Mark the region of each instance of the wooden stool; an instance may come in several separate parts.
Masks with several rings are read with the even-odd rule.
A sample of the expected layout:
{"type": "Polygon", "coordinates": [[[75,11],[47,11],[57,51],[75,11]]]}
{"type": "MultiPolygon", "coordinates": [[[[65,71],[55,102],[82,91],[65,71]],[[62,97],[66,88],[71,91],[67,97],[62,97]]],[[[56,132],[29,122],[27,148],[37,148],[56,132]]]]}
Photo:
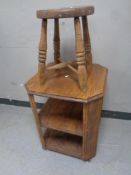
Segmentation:
{"type": "Polygon", "coordinates": [[[40,82],[42,85],[44,83],[47,76],[48,73],[49,75],[49,70],[55,69],[59,69],[63,68],[68,67],[67,71],[74,79],[78,81],[80,89],[85,92],[87,89],[87,69],[92,63],[91,47],[90,42],[87,19],[87,15],[90,15],[94,13],[94,7],[92,6],[84,6],[86,7],[65,8],[59,9],[41,10],[37,11],[37,17],[42,19],[41,34],[39,48],[39,63],[38,70],[39,74],[40,82]],[[74,18],[74,22],[75,34],[76,60],[72,61],[65,62],[61,59],[60,50],[60,45],[59,26],[59,18],[74,18]],[[46,66],[45,64],[46,60],[47,46],[47,19],[54,19],[54,62],[56,63],[46,66]],[[82,40],[82,35],[79,16],[80,17],[82,17],[83,34],[83,38],[82,40]]]}
{"type": "Polygon", "coordinates": [[[62,153],[68,155],[83,159],[84,160],[88,160],[95,156],[96,152],[97,144],[97,139],[101,114],[102,105],[104,93],[106,79],[107,73],[107,69],[100,65],[92,63],[91,49],[87,21],[87,15],[94,13],[94,9],[91,5],[86,7],[70,8],[61,9],[57,10],[43,10],[37,12],[37,16],[42,19],[42,23],[41,36],[39,48],[39,60],[38,73],[33,76],[25,85],[27,91],[34,116],[41,143],[43,148],[62,153]],[[76,46],[76,55],[77,59],[73,62],[63,62],[60,56],[59,18],[67,18],[69,17],[74,17],[76,46]],[[45,66],[46,55],[47,45],[47,19],[53,18],[55,23],[54,46],[54,57],[55,63],[45,66]],[[48,97],[47,101],[39,111],[37,111],[37,107],[35,101],[34,95],[44,97],[48,97]],[[83,34],[84,44],[82,38],[80,27],[80,23],[79,16],[82,16],[83,34]],[[65,77],[65,75],[70,73],[70,77],[65,77]]]}

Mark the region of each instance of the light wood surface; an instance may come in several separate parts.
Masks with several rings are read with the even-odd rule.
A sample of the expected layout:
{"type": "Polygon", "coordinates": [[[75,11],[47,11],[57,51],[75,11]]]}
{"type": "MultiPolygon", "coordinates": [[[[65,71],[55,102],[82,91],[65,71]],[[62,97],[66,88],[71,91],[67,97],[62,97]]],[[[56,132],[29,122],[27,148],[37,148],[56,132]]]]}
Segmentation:
{"type": "Polygon", "coordinates": [[[87,102],[103,97],[104,87],[107,73],[107,69],[99,65],[95,64],[93,64],[88,76],[88,80],[87,82],[88,86],[88,90],[85,93],[81,91],[77,85],[77,82],[69,76],[68,75],[68,71],[64,69],[57,71],[59,70],[53,70],[52,75],[52,76],[49,75],[47,79],[43,85],[40,84],[38,74],[37,74],[30,79],[25,85],[29,94],[33,94],[35,95],[51,97],[59,99],[63,99],[71,101],[84,102],[86,103],[87,102]],[[67,75],[69,77],[64,77],[67,75]]]}
{"type": "Polygon", "coordinates": [[[65,101],[63,100],[49,99],[44,105],[39,114],[40,119],[41,123],[41,127],[42,126],[46,128],[49,128],[64,132],[69,133],[80,136],[82,136],[82,119],[83,111],[82,113],[83,108],[82,103],[78,103],[65,101]]]}
{"type": "Polygon", "coordinates": [[[42,21],[41,32],[40,38],[39,49],[39,57],[38,72],[41,85],[42,84],[44,83],[44,79],[45,65],[46,58],[47,46],[47,19],[43,19],[42,21]]]}
{"type": "Polygon", "coordinates": [[[84,92],[88,91],[87,90],[87,73],[86,64],[85,53],[83,43],[81,29],[79,17],[75,17],[77,18],[74,18],[75,36],[75,40],[76,56],[78,68],[78,78],[80,89],[84,92]]]}
{"type": "Polygon", "coordinates": [[[91,47],[90,38],[88,24],[87,18],[88,17],[84,16],[82,18],[83,31],[84,45],[85,52],[86,62],[87,68],[91,66],[92,62],[92,58],[91,47]]]}
{"type": "Polygon", "coordinates": [[[87,16],[94,13],[94,6],[85,6],[83,7],[74,7],[58,9],[41,10],[37,11],[38,18],[42,18],[42,22],[39,49],[39,58],[38,71],[25,85],[27,91],[34,116],[40,140],[43,148],[62,153],[68,155],[77,157],[83,160],[89,160],[96,155],[97,141],[99,126],[100,122],[102,105],[107,74],[107,68],[97,64],[92,64],[92,59],[91,46],[88,25],[87,16]],[[60,50],[60,45],[59,18],[69,18],[74,17],[75,41],[76,60],[65,62],[61,57],[60,50]],[[47,19],[51,18],[54,19],[54,62],[46,65],[47,41],[47,19]],[[37,111],[34,95],[44,97],[48,97],[47,101],[39,111],[37,111]],[[80,23],[80,16],[82,19],[82,26],[80,23]]]}
{"type": "Polygon", "coordinates": [[[58,64],[56,64],[49,66],[47,65],[46,71],[47,70],[59,69],[64,68],[69,66],[67,65],[77,64],[75,62],[71,61],[65,61],[67,62],[62,62],[58,64]]]}
{"type": "MultiPolygon", "coordinates": [[[[57,91],[59,94],[56,96],[48,94],[46,95],[54,98],[49,98],[49,99],[40,111],[41,112],[37,112],[35,103],[33,95],[38,95],[45,96],[45,88],[47,91],[47,85],[44,89],[45,84],[41,85],[39,82],[39,77],[36,82],[36,76],[32,79],[27,82],[26,87],[29,94],[30,101],[35,118],[38,131],[43,148],[51,150],[80,158],[84,160],[89,160],[96,155],[97,142],[98,132],[100,122],[102,105],[104,89],[105,89],[105,84],[107,69],[99,65],[93,65],[89,75],[88,80],[89,86],[88,90],[91,90],[87,93],[94,95],[90,98],[86,98],[87,101],[74,98],[67,98],[60,96],[62,100],[55,99],[60,95],[61,91],[57,91]],[[35,93],[31,91],[33,87],[37,88],[35,93]],[[43,91],[39,94],[39,84],[43,91]],[[42,133],[43,127],[46,131],[42,133]]],[[[63,74],[62,73],[53,77],[58,80],[63,74]]],[[[48,82],[48,86],[54,90],[56,90],[52,84],[48,82]]],[[[70,83],[68,81],[67,88],[64,88],[63,92],[68,92],[64,90],[69,88],[70,83]]],[[[77,91],[76,95],[79,92],[81,92],[77,85],[77,91]]],[[[56,83],[58,89],[58,83],[54,82],[56,83]]],[[[75,92],[74,90],[70,91],[71,92],[75,92]]],[[[85,97],[90,97],[86,95],[85,97]]],[[[63,76],[62,79],[63,81],[63,76]]],[[[52,82],[52,77],[51,80],[52,82]]]]}
{"type": "Polygon", "coordinates": [[[40,18],[46,18],[50,19],[59,18],[66,18],[75,17],[82,16],[86,16],[90,15],[94,13],[94,6],[77,6],[79,7],[75,6],[77,7],[72,7],[64,8],[56,9],[40,10],[37,11],[37,17],[40,18]]]}
{"type": "Polygon", "coordinates": [[[37,13],[38,17],[42,18],[42,23],[40,40],[39,49],[39,59],[38,72],[41,85],[42,84],[44,84],[46,78],[45,72],[49,71],[53,69],[60,69],[64,67],[68,67],[70,76],[76,80],[78,85],[81,90],[81,91],[86,92],[88,87],[87,82],[86,84],[88,76],[87,69],[89,70],[90,66],[92,63],[92,59],[91,48],[90,39],[88,27],[87,15],[91,14],[95,11],[93,6],[83,6],[81,7],[76,7],[57,9],[41,10],[37,11],[37,13]],[[73,17],[74,19],[75,39],[75,43],[76,61],[72,62],[64,62],[61,57],[60,50],[60,41],[59,20],[59,16],[60,18],[67,17],[73,17]],[[54,61],[55,65],[51,66],[46,66],[45,61],[46,63],[47,42],[47,19],[51,17],[54,21],[54,41],[53,39],[54,45],[54,61]],[[82,25],[81,25],[80,20],[80,16],[82,19],[82,25]],[[82,36],[82,32],[81,27],[83,28],[83,38],[82,36]],[[72,63],[78,65],[73,67],[72,63]]]}
{"type": "Polygon", "coordinates": [[[35,120],[37,129],[41,143],[43,148],[45,148],[45,138],[44,140],[42,129],[41,131],[40,121],[37,110],[35,100],[33,95],[29,94],[28,95],[30,102],[30,106],[31,104],[32,111],[34,115],[35,120]]]}

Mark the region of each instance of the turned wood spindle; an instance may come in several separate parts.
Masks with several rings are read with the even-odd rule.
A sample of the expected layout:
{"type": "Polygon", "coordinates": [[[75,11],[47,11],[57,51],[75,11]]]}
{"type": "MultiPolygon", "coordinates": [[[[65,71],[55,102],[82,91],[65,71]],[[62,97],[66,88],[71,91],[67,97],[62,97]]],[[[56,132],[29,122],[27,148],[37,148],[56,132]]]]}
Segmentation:
{"type": "Polygon", "coordinates": [[[86,63],[85,56],[85,50],[84,50],[82,37],[80,23],[79,17],[75,17],[74,19],[75,35],[75,40],[76,56],[78,68],[78,79],[81,90],[85,92],[87,89],[87,73],[86,66],[85,61],[86,63]]]}
{"type": "Polygon", "coordinates": [[[55,63],[60,63],[60,41],[59,26],[59,20],[60,19],[56,18],[54,20],[54,59],[55,63]]]}
{"type": "Polygon", "coordinates": [[[43,84],[44,80],[45,63],[46,59],[47,45],[47,19],[42,19],[41,33],[39,47],[39,59],[38,72],[40,80],[40,83],[43,84]]]}
{"type": "Polygon", "coordinates": [[[82,20],[83,30],[83,38],[84,42],[85,54],[87,67],[91,65],[92,63],[92,58],[91,47],[90,38],[88,24],[87,16],[82,16],[82,20]]]}

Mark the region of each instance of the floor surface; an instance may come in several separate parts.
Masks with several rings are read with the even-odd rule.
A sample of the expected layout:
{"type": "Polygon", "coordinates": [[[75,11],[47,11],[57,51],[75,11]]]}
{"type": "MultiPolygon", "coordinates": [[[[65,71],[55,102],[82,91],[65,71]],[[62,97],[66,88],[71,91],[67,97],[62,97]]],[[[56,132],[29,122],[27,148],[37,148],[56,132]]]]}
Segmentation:
{"type": "Polygon", "coordinates": [[[13,106],[4,105],[0,105],[0,175],[63,175],[131,175],[131,120],[122,120],[116,119],[102,118],[101,123],[99,136],[98,143],[97,155],[90,162],[85,162],[76,158],[71,157],[67,156],[57,153],[43,150],[41,147],[35,125],[34,119],[30,108],[19,107],[13,106]]]}

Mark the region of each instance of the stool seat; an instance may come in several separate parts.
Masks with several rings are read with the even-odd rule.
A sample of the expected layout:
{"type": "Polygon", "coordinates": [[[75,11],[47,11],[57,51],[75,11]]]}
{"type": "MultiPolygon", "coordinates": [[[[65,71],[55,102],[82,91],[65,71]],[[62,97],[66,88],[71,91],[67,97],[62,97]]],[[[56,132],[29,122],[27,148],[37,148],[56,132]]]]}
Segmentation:
{"type": "Polygon", "coordinates": [[[56,9],[40,10],[37,11],[37,17],[43,19],[43,18],[47,19],[62,18],[69,18],[73,17],[86,16],[90,15],[94,13],[94,6],[79,6],[77,7],[72,7],[64,8],[56,9]]]}

